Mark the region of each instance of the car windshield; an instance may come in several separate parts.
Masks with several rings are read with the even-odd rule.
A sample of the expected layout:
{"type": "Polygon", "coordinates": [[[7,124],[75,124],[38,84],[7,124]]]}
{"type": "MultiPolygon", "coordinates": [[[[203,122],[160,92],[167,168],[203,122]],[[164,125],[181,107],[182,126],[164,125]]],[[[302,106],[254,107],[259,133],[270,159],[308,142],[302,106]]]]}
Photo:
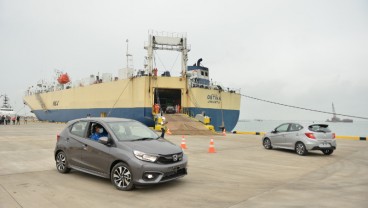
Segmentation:
{"type": "Polygon", "coordinates": [[[146,126],[138,122],[134,121],[121,121],[119,122],[112,122],[108,123],[109,126],[119,141],[134,141],[143,140],[158,139],[159,137],[158,135],[146,126]]]}
{"type": "Polygon", "coordinates": [[[328,125],[322,124],[314,124],[316,125],[311,125],[307,128],[311,131],[316,132],[325,132],[323,133],[331,132],[331,131],[328,127],[328,125]]]}

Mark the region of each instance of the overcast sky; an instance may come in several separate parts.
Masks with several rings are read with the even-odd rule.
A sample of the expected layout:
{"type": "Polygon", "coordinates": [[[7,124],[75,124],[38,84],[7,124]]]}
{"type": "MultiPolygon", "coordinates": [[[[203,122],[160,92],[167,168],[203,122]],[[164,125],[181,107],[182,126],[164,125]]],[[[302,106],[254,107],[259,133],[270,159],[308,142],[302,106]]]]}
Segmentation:
{"type": "MultiPolygon", "coordinates": [[[[331,112],[331,103],[334,102],[337,113],[368,117],[368,0],[313,0],[299,1],[295,0],[219,1],[129,0],[104,1],[82,0],[32,0],[0,0],[0,93],[8,95],[14,108],[21,114],[25,113],[22,97],[26,89],[41,79],[53,79],[54,68],[68,73],[74,81],[94,74],[107,72],[117,75],[119,69],[125,66],[126,39],[129,39],[130,53],[134,55],[134,68],[143,68],[143,62],[146,52],[143,47],[149,30],[186,33],[191,47],[188,65],[194,64],[198,58],[203,58],[202,64],[210,69],[210,75],[213,80],[231,88],[241,89],[243,94],[281,103],[331,112]]],[[[242,98],[240,119],[306,120],[326,120],[331,115],[303,111],[242,98]]],[[[179,71],[181,57],[176,61],[177,54],[159,51],[156,59],[159,70],[169,69],[174,73],[179,71]]]]}

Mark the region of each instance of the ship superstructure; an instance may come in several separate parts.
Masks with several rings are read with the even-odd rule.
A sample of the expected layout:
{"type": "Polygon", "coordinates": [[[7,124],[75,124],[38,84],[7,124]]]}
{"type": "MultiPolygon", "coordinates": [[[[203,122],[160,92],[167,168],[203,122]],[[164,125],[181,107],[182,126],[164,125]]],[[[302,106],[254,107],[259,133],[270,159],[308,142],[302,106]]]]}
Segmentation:
{"type": "MultiPolygon", "coordinates": [[[[201,59],[193,66],[187,66],[189,47],[185,34],[166,34],[150,32],[145,48],[147,52],[147,62],[142,70],[135,70],[127,64],[126,68],[119,70],[119,77],[113,77],[107,74],[93,75],[81,82],[71,82],[62,87],[45,87],[34,90],[28,90],[24,100],[39,120],[65,122],[77,118],[89,116],[105,116],[131,118],[142,122],[149,126],[154,126],[157,122],[157,114],[163,115],[167,106],[175,106],[176,112],[186,114],[194,118],[197,114],[210,117],[210,122],[216,130],[226,129],[231,131],[235,126],[239,118],[240,100],[240,91],[231,90],[212,83],[209,78],[209,69],[201,65],[201,59]],[[172,76],[168,70],[159,75],[158,70],[154,65],[155,50],[178,51],[181,56],[181,71],[180,76],[172,76]],[[158,104],[160,108],[159,112],[155,112],[155,108],[158,104]]],[[[127,51],[127,60],[131,56],[127,51]]]]}

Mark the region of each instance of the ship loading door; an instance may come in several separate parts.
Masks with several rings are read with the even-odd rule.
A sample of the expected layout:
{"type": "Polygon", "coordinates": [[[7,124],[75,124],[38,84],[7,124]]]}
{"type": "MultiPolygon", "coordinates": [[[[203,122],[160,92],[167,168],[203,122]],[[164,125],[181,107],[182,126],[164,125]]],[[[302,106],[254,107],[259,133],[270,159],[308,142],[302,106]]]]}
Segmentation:
{"type": "Polygon", "coordinates": [[[176,105],[180,105],[180,109],[182,105],[181,100],[181,89],[165,89],[161,88],[157,89],[156,87],[155,92],[154,102],[156,105],[156,103],[160,105],[161,107],[163,112],[165,113],[167,105],[168,106],[172,106],[175,108],[176,105]]]}

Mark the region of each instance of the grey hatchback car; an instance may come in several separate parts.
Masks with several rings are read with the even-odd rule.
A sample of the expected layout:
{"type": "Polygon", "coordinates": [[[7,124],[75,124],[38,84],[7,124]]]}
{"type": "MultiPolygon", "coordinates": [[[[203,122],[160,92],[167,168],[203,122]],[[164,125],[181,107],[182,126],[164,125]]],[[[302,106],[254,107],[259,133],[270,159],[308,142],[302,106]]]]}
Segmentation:
{"type": "Polygon", "coordinates": [[[183,177],[187,174],[187,157],[183,152],[180,147],[160,137],[153,131],[143,124],[134,120],[118,118],[83,118],[74,120],[68,122],[66,127],[61,133],[57,135],[57,141],[54,153],[57,170],[61,173],[68,173],[72,169],[88,173],[94,175],[110,179],[112,183],[117,189],[126,191],[132,189],[137,185],[145,185],[165,182],[183,177]],[[102,137],[96,139],[95,125],[102,129],[100,132],[102,137]]]}
{"type": "Polygon", "coordinates": [[[262,141],[263,146],[267,149],[277,148],[281,148],[293,150],[299,155],[306,155],[308,151],[315,150],[319,150],[323,152],[323,154],[328,155],[332,154],[336,147],[335,133],[332,133],[327,124],[314,124],[288,123],[284,123],[277,127],[271,132],[267,133],[263,136],[262,141]]]}

